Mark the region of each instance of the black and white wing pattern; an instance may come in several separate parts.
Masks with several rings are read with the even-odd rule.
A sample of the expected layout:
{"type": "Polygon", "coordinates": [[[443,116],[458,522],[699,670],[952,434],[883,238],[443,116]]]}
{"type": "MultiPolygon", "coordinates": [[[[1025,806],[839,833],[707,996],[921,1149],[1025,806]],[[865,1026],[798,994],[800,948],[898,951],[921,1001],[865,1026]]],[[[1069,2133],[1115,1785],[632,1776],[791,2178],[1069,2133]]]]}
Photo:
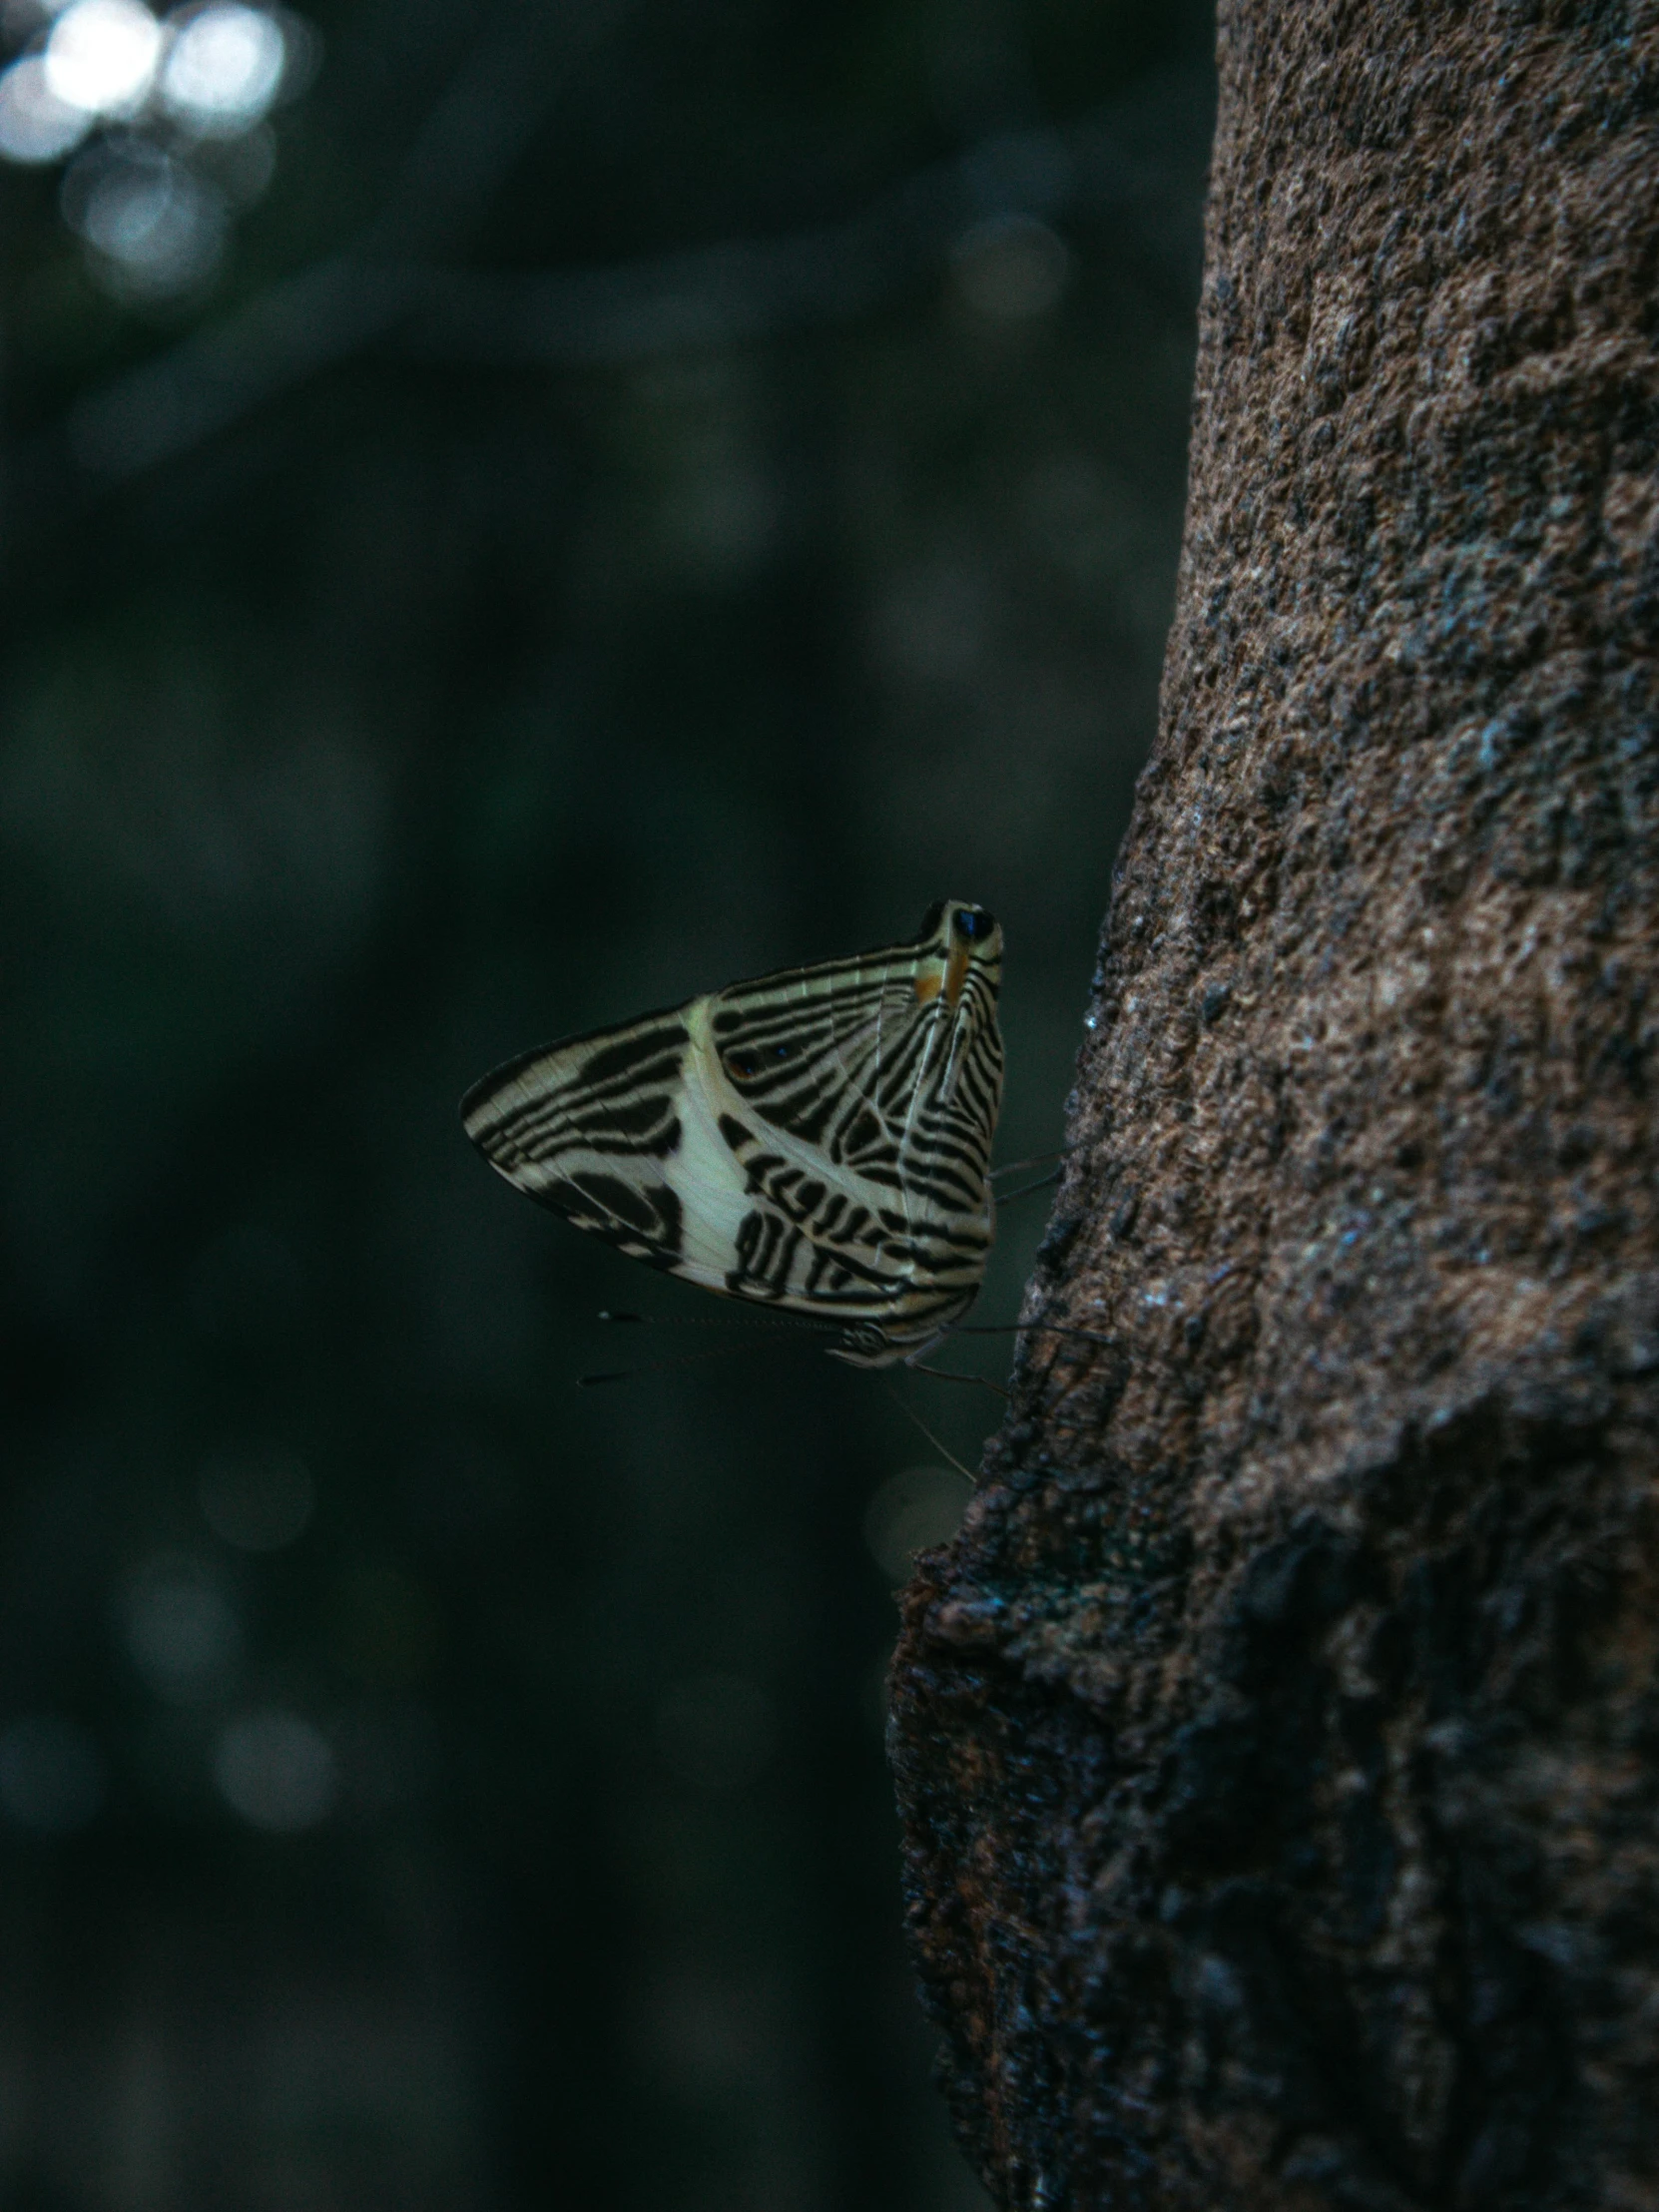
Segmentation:
{"type": "Polygon", "coordinates": [[[831,1356],[879,1367],[922,1353],[974,1300],[994,1232],[988,1163],[1000,1102],[1003,1059],[996,1014],[1002,935],[994,917],[971,903],[944,900],[930,909],[914,941],[733,984],[670,1009],[535,1050],[492,1072],[461,1101],[465,1132],[514,1187],[631,1255],[722,1294],[845,1325],[831,1356]]]}

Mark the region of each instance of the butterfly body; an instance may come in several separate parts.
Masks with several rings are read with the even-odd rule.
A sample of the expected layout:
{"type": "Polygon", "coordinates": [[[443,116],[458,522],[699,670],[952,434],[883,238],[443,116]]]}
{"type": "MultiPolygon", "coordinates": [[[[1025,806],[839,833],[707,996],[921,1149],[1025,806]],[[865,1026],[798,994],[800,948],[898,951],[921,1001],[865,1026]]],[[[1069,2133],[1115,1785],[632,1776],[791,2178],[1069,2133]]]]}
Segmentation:
{"type": "Polygon", "coordinates": [[[517,1188],[633,1256],[729,1297],[843,1324],[830,1356],[871,1368],[918,1357],[973,1303],[994,1231],[987,1167],[1001,1097],[1002,1052],[995,1014],[1002,939],[993,918],[963,901],[934,906],[912,942],[741,982],[664,1011],[537,1050],[490,1074],[462,1100],[463,1125],[492,1165],[517,1188]]]}

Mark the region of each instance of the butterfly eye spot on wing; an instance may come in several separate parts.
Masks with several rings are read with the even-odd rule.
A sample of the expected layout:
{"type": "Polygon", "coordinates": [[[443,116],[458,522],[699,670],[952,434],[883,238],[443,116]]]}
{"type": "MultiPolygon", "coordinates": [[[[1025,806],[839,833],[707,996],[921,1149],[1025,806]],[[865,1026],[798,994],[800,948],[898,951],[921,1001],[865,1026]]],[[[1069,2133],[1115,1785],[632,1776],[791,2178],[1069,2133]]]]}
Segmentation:
{"type": "Polygon", "coordinates": [[[968,942],[977,942],[989,937],[996,926],[995,917],[986,910],[962,907],[957,909],[953,918],[953,928],[956,935],[968,942]]]}

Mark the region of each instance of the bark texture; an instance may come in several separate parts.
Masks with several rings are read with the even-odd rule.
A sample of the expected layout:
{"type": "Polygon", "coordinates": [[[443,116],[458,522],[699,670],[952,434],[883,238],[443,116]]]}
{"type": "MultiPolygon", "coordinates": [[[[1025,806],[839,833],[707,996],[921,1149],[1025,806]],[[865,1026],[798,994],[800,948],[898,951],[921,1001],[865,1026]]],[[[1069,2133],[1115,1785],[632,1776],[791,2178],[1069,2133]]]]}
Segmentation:
{"type": "Polygon", "coordinates": [[[1654,5],[1229,0],[1211,198],[1187,536],[1158,737],[1116,880],[1070,1126],[1073,1152],[1030,1307],[1110,1340],[1029,1340],[1014,1405],[957,1543],[920,1561],[894,1666],[893,1731],[913,1937],[963,2141],[1005,2207],[1659,2207],[1659,1224],[1653,1120],[1659,712],[1659,14],[1654,5]]]}

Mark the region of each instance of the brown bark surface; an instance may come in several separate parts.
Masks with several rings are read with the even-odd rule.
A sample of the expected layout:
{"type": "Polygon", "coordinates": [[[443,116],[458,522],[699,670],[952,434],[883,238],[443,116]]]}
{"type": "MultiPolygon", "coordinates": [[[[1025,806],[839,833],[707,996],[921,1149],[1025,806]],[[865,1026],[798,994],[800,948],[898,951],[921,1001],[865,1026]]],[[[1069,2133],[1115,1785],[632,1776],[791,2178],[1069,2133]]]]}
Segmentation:
{"type": "Polygon", "coordinates": [[[1659,1270],[1654,1137],[1659,606],[1659,13],[1654,6],[1233,0],[1225,6],[1187,535],[1157,743],[1117,875],[1069,1134],[1073,1152],[1030,1306],[1111,1341],[1035,1339],[960,1539],[920,1562],[894,1670],[894,1738],[914,1942],[964,2143],[1006,2207],[1659,2207],[1659,1270]]]}

